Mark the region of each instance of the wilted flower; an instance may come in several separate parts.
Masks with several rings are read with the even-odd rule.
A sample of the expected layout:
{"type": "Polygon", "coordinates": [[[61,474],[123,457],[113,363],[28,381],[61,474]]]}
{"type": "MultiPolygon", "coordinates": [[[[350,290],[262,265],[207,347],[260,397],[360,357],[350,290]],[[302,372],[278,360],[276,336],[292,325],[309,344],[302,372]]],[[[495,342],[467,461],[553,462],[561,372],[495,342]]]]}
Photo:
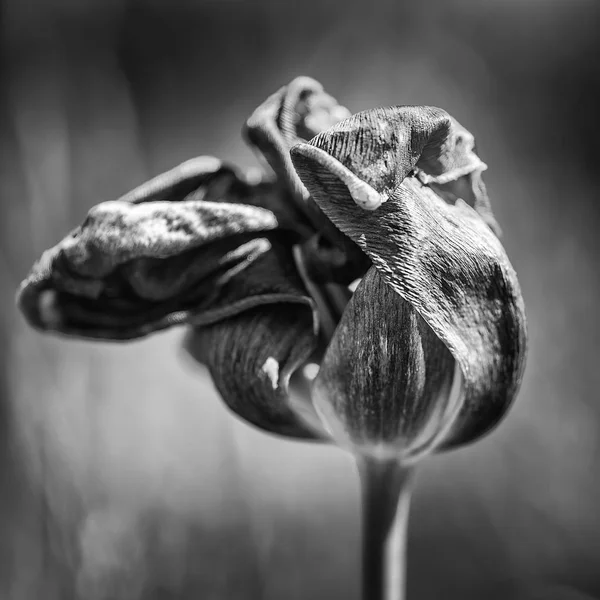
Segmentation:
{"type": "Polygon", "coordinates": [[[487,167],[477,156],[472,135],[441,109],[418,107],[375,109],[352,116],[313,80],[300,77],[270,97],[248,120],[245,138],[265,158],[275,175],[258,178],[211,157],[196,158],[146,183],[121,198],[94,206],[84,223],[42,257],[20,289],[18,302],[29,322],[38,329],[93,339],[131,340],[182,323],[191,327],[186,347],[207,368],[228,407],[253,425],[280,435],[331,440],[364,454],[395,455],[410,461],[431,450],[469,442],[495,426],[517,393],[524,363],[526,341],[523,303],[516,276],[503,250],[480,173],[487,167]],[[289,394],[290,377],[308,363],[321,363],[311,394],[289,394]],[[362,278],[353,295],[347,286],[362,278]]]}
{"type": "Polygon", "coordinates": [[[259,428],[285,436],[333,441],[355,453],[361,474],[364,513],[363,598],[397,600],[403,597],[403,557],[411,464],[427,453],[472,441],[497,425],[517,393],[524,366],[526,347],[524,307],[517,279],[502,247],[481,174],[486,167],[476,154],[472,135],[441,109],[409,106],[370,110],[352,116],[313,80],[300,77],[270,97],[248,120],[244,132],[248,141],[269,164],[275,176],[257,177],[211,157],[196,158],[146,183],[117,200],[93,207],[84,223],[42,257],[19,290],[18,303],[29,322],[38,329],[93,339],[130,340],[182,323],[189,326],[186,348],[197,360],[206,365],[221,396],[232,411],[259,428]],[[319,370],[311,384],[302,373],[309,367],[319,370]],[[293,375],[297,385],[304,393],[289,393],[293,375]]]}

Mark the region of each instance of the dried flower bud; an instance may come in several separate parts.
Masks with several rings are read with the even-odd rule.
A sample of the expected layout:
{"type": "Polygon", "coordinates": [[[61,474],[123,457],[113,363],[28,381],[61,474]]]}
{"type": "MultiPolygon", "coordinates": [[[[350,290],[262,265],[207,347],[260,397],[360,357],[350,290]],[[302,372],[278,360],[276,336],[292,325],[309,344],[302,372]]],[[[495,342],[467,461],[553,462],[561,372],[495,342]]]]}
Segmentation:
{"type": "Polygon", "coordinates": [[[18,303],[29,323],[38,329],[93,339],[131,340],[183,323],[193,326],[187,345],[192,355],[207,366],[226,404],[243,419],[273,433],[310,439],[328,439],[308,396],[296,402],[288,390],[292,374],[308,361],[324,359],[314,386],[314,399],[325,424],[339,444],[367,453],[387,453],[409,460],[433,449],[470,442],[490,430],[502,418],[517,393],[524,367],[526,344],[524,305],[516,275],[502,247],[481,176],[486,166],[475,153],[473,136],[444,111],[429,107],[398,107],[370,110],[342,120],[348,113],[312,79],[301,76],[274,94],[247,120],[246,136],[272,167],[278,179],[256,179],[215,158],[201,156],[151,180],[122,197],[93,207],[84,223],[43,255],[19,290],[18,303]],[[363,278],[349,305],[348,283],[363,278]],[[454,381],[462,383],[461,395],[450,393],[454,381]]]}

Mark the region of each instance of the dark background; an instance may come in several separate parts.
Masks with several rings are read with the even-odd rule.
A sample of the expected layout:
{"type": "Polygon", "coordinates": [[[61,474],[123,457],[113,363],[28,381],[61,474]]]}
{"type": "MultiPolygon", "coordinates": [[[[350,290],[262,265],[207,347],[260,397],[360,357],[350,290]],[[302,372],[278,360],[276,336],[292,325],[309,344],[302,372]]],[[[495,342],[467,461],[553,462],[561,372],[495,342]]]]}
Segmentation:
{"type": "Polygon", "coordinates": [[[14,290],[38,255],[81,221],[92,204],[116,197],[144,180],[194,155],[211,154],[251,166],[255,160],[238,135],[243,121],[266,96],[299,74],[312,75],[352,111],[389,104],[432,104],[444,108],[475,133],[481,155],[490,166],[486,179],[508,252],[519,275],[528,309],[531,349],[522,393],[508,419],[491,436],[471,447],[431,459],[420,469],[409,530],[409,597],[420,600],[514,598],[528,590],[568,586],[600,598],[600,416],[598,224],[600,2],[589,0],[286,1],[98,0],[2,0],[1,5],[0,144],[0,598],[8,600],[266,599],[357,599],[359,595],[359,488],[351,459],[337,449],[277,440],[238,422],[223,409],[204,372],[180,355],[180,330],[131,345],[92,344],[42,337],[27,328],[13,306],[14,290]]]}

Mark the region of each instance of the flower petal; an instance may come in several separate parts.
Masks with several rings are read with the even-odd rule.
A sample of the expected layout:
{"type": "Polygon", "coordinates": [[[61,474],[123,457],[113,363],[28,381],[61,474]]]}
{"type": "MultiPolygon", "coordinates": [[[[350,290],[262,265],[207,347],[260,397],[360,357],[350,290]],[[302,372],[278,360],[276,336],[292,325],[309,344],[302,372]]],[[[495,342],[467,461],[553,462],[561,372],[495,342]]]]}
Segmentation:
{"type": "Polygon", "coordinates": [[[389,286],[410,303],[448,348],[460,366],[464,379],[464,405],[446,444],[453,445],[473,440],[491,429],[505,413],[518,390],[524,367],[526,348],[526,333],[524,305],[516,275],[501,244],[476,211],[460,199],[451,205],[410,174],[422,165],[433,172],[435,164],[461,165],[460,159],[444,158],[444,137],[453,125],[444,111],[427,107],[398,107],[360,113],[291,151],[299,175],[325,214],[366,252],[389,286]]]}
{"type": "Polygon", "coordinates": [[[327,152],[334,151],[343,165],[353,173],[361,173],[362,185],[355,192],[355,201],[360,201],[361,196],[370,192],[363,186],[372,180],[377,182],[379,194],[370,209],[374,209],[386,200],[393,191],[409,173],[413,173],[425,184],[429,185],[452,202],[460,197],[475,209],[494,231],[500,231],[493,216],[481,174],[487,167],[476,154],[474,138],[469,132],[443,110],[438,108],[405,106],[392,108],[380,108],[359,113],[338,123],[311,141],[313,145],[327,152]],[[363,156],[369,156],[368,165],[361,164],[363,156]]]}
{"type": "Polygon", "coordinates": [[[304,412],[293,407],[288,386],[291,374],[308,359],[316,344],[311,311],[304,305],[290,303],[252,309],[207,327],[194,329],[187,337],[185,347],[191,356],[208,367],[218,392],[230,410],[246,421],[259,428],[279,435],[309,439],[323,437],[316,415],[310,422],[304,415],[310,415],[310,406],[304,412]]]}
{"type": "Polygon", "coordinates": [[[324,437],[324,432],[308,398],[302,399],[291,395],[288,386],[290,377],[309,357],[317,345],[317,324],[314,306],[295,270],[291,249],[278,245],[248,268],[230,291],[240,298],[262,298],[264,306],[249,308],[211,325],[193,328],[187,338],[184,346],[191,356],[208,367],[217,389],[228,407],[241,418],[264,430],[281,435],[310,439],[324,437]]]}
{"type": "Polygon", "coordinates": [[[501,236],[501,230],[493,214],[487,190],[482,177],[482,172],[487,169],[487,165],[481,161],[475,150],[475,140],[472,134],[453,118],[448,115],[449,121],[448,131],[444,135],[444,140],[436,150],[430,154],[424,153],[421,157],[415,171],[418,178],[424,183],[430,186],[441,196],[451,202],[461,198],[476,210],[481,217],[497,236],[501,236]]]}
{"type": "Polygon", "coordinates": [[[370,263],[357,246],[330,223],[323,215],[309,195],[294,169],[289,152],[292,146],[303,139],[308,140],[349,115],[349,111],[323,90],[323,86],[312,78],[298,77],[271,96],[254,112],[245,125],[244,134],[249,143],[262,154],[291,195],[290,204],[305,215],[319,233],[303,244],[302,249],[309,275],[317,282],[331,282],[347,284],[365,273],[370,263]]]}
{"type": "Polygon", "coordinates": [[[256,172],[252,171],[247,174],[231,165],[211,156],[200,156],[186,161],[170,170],[157,176],[121,197],[118,201],[127,203],[168,202],[178,202],[184,200],[203,200],[211,202],[227,202],[243,204],[264,208],[275,214],[280,227],[302,233],[306,231],[306,225],[298,220],[297,216],[290,214],[289,203],[282,196],[280,187],[269,181],[257,180],[256,172]]]}
{"type": "Polygon", "coordinates": [[[306,199],[306,191],[295,172],[289,154],[290,148],[300,140],[308,140],[350,114],[348,110],[338,104],[336,100],[324,92],[322,84],[308,77],[299,77],[281,88],[256,109],[246,123],[243,133],[250,144],[258,149],[265,158],[279,179],[284,181],[295,197],[306,199]]]}
{"type": "Polygon", "coordinates": [[[346,309],[327,349],[313,387],[313,401],[336,442],[354,452],[383,456],[393,456],[402,461],[414,460],[420,455],[434,449],[456,416],[456,398],[451,395],[455,362],[447,348],[409,303],[386,284],[376,268],[371,267],[360,283],[346,309]]]}
{"type": "Polygon", "coordinates": [[[168,327],[221,311],[223,306],[213,307],[217,291],[271,248],[270,240],[261,236],[279,227],[278,219],[272,211],[259,205],[261,193],[268,197],[268,190],[253,188],[232,169],[213,159],[204,157],[190,161],[150,181],[118,200],[102,203],[91,210],[85,222],[56,246],[45,253],[22,285],[18,295],[18,302],[30,324],[39,329],[92,338],[131,339],[168,327]],[[237,203],[252,198],[254,205],[237,203]]]}

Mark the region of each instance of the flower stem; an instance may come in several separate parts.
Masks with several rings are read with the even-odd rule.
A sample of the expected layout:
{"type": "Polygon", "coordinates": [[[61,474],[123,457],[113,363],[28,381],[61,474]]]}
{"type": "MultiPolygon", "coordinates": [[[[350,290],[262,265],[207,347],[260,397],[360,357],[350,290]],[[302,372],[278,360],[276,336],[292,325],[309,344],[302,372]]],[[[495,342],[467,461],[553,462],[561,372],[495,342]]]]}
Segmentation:
{"type": "Polygon", "coordinates": [[[394,459],[378,459],[370,457],[359,457],[357,461],[361,481],[363,526],[363,578],[362,582],[363,600],[405,600],[406,548],[406,541],[409,507],[411,491],[412,469],[404,466],[394,459]]]}

